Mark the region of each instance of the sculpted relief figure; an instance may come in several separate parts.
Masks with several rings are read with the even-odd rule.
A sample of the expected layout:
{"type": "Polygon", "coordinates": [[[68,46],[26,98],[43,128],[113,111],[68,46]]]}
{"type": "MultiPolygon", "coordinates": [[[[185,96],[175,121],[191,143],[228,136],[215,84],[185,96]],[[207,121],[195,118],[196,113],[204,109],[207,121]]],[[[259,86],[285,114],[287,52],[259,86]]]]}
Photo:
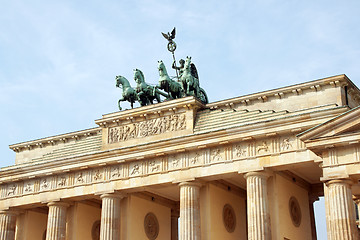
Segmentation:
{"type": "Polygon", "coordinates": [[[114,143],[128,140],[132,139],[156,135],[161,134],[167,132],[182,130],[186,129],[186,121],[185,114],[173,114],[175,115],[166,116],[159,118],[135,123],[122,126],[109,128],[108,137],[108,143],[114,143]]]}

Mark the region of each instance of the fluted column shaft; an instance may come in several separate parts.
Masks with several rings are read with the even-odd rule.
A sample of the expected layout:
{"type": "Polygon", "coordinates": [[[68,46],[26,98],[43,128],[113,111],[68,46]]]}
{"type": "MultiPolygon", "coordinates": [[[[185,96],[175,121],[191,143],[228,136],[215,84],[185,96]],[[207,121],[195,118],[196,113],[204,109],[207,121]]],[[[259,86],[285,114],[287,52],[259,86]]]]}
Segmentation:
{"type": "Polygon", "coordinates": [[[66,211],[69,204],[62,202],[51,202],[47,204],[49,208],[47,225],[46,236],[46,240],[65,240],[66,236],[66,211]]]}
{"type": "Polygon", "coordinates": [[[201,240],[200,215],[200,184],[193,182],[184,182],[179,184],[180,188],[180,240],[201,240]]]}
{"type": "Polygon", "coordinates": [[[100,240],[120,240],[120,202],[123,197],[122,195],[116,194],[105,194],[101,195],[102,202],[101,217],[100,240]]]}
{"type": "Polygon", "coordinates": [[[312,240],[317,240],[316,227],[315,221],[314,206],[314,202],[320,199],[316,196],[309,194],[309,204],[310,216],[310,220],[312,235],[312,240]]]}
{"type": "Polygon", "coordinates": [[[247,200],[248,234],[248,240],[271,240],[271,235],[270,218],[268,206],[267,187],[267,181],[269,174],[262,172],[250,172],[245,175],[247,186],[247,200]]]}
{"type": "Polygon", "coordinates": [[[329,209],[327,213],[327,219],[328,227],[329,235],[328,233],[329,240],[349,240],[358,239],[355,219],[354,204],[352,199],[351,186],[352,182],[349,180],[332,180],[326,183],[328,188],[325,192],[325,200],[327,201],[327,205],[329,209]]]}
{"type": "Polygon", "coordinates": [[[16,220],[17,213],[12,211],[0,211],[0,240],[14,240],[15,236],[16,220]]]}

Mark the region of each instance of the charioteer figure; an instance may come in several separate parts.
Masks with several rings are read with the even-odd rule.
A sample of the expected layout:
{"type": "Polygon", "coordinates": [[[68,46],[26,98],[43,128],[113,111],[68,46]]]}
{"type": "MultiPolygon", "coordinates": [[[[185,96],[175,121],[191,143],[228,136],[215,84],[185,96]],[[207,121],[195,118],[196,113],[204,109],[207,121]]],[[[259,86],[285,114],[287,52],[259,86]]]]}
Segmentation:
{"type": "MultiPolygon", "coordinates": [[[[178,71],[179,73],[179,79],[181,78],[182,74],[184,71],[185,61],[184,59],[180,59],[179,62],[180,66],[178,67],[176,66],[176,62],[174,61],[172,65],[172,68],[178,71]]],[[[191,75],[196,78],[199,79],[198,73],[196,68],[195,65],[196,64],[191,63],[190,67],[191,69],[191,75]]]]}
{"type": "Polygon", "coordinates": [[[178,68],[176,65],[176,61],[173,62],[172,67],[174,69],[177,71],[178,71],[179,75],[179,79],[181,77],[184,70],[185,59],[184,61],[184,59],[180,59],[179,63],[180,65],[178,68]]]}

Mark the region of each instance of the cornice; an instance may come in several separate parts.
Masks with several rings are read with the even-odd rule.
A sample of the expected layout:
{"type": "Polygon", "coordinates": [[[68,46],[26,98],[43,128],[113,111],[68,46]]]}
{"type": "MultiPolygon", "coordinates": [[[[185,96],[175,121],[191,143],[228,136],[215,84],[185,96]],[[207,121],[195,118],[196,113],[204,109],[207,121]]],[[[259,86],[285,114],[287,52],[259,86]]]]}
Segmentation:
{"type": "Polygon", "coordinates": [[[184,98],[178,99],[171,101],[164,102],[157,104],[113,113],[103,115],[103,118],[95,121],[100,127],[98,127],[52,136],[35,140],[28,141],[14,144],[10,145],[9,148],[16,152],[21,152],[21,151],[44,147],[50,145],[56,145],[59,143],[65,143],[72,139],[78,140],[88,136],[94,135],[100,132],[102,127],[119,124],[122,122],[132,122],[136,119],[140,120],[148,118],[152,116],[159,116],[167,112],[173,113],[178,111],[183,108],[188,109],[195,109],[206,107],[194,97],[186,97],[184,98]]]}
{"type": "Polygon", "coordinates": [[[49,162],[44,162],[21,164],[1,169],[1,182],[19,180],[23,178],[27,179],[30,177],[39,176],[82,169],[114,164],[121,162],[132,161],[145,158],[150,158],[162,155],[175,153],[226,144],[237,141],[247,141],[256,138],[264,138],[278,134],[283,134],[286,132],[298,132],[316,125],[325,118],[330,118],[338,115],[341,110],[344,111],[344,108],[336,108],[338,109],[320,111],[312,114],[310,119],[308,114],[279,118],[242,126],[234,127],[230,129],[224,129],[202,133],[183,136],[125,147],[102,151],[59,159],[49,162]],[[54,168],[58,169],[54,172],[54,168]]]}
{"type": "Polygon", "coordinates": [[[327,121],[312,128],[297,135],[302,141],[308,141],[312,140],[316,138],[321,138],[321,137],[337,128],[339,128],[355,120],[358,120],[360,115],[360,106],[359,106],[355,108],[354,108],[327,121]]]}
{"type": "Polygon", "coordinates": [[[16,152],[20,152],[24,150],[29,150],[38,147],[43,147],[47,145],[55,145],[59,143],[59,142],[64,143],[65,143],[70,140],[74,139],[78,140],[82,138],[97,134],[102,129],[99,127],[95,127],[97,128],[93,128],[64,134],[33,140],[24,142],[10,145],[9,148],[16,152]]]}
{"type": "Polygon", "coordinates": [[[113,125],[119,125],[124,122],[129,123],[127,122],[132,122],[141,121],[149,118],[161,116],[167,113],[171,113],[172,114],[181,111],[181,109],[191,109],[196,110],[200,108],[205,108],[205,106],[193,96],[188,96],[190,97],[186,97],[169,101],[167,101],[156,104],[146,106],[113,113],[103,115],[102,119],[95,120],[95,123],[102,127],[107,127],[113,125]]]}
{"type": "Polygon", "coordinates": [[[309,140],[305,142],[307,148],[314,150],[328,149],[341,146],[349,146],[357,144],[360,144],[360,132],[355,132],[357,133],[351,133],[342,135],[326,137],[318,139],[313,140],[309,140]]]}
{"type": "Polygon", "coordinates": [[[207,104],[206,107],[211,108],[209,109],[224,107],[231,107],[236,104],[242,104],[247,105],[253,101],[260,101],[265,102],[272,98],[276,98],[280,99],[284,98],[285,94],[294,94],[298,95],[302,94],[306,90],[321,91],[322,87],[328,85],[335,87],[347,86],[351,89],[351,93],[360,97],[360,91],[352,81],[344,74],[339,75],[312,81],[280,88],[242,96],[215,102],[207,104]]]}

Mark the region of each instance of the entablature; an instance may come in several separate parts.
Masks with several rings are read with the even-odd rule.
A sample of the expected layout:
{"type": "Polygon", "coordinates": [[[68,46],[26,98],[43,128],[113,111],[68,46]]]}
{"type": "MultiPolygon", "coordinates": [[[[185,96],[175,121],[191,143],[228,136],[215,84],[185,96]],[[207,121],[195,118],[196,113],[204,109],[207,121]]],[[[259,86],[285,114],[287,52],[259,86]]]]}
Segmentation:
{"type": "MultiPolygon", "coordinates": [[[[265,151],[269,146],[263,142],[267,139],[282,139],[284,145],[289,140],[287,136],[292,136],[321,122],[326,118],[330,118],[339,113],[339,108],[319,112],[311,117],[299,115],[288,117],[278,118],[272,121],[267,120],[249,125],[245,125],[203,133],[191,134],[184,136],[178,136],[173,138],[141,143],[132,146],[128,146],[111,149],[75,156],[71,156],[46,162],[26,163],[9,167],[2,169],[1,173],[0,181],[3,182],[32,178],[35,176],[45,176],[51,174],[74,171],[84,168],[95,168],[104,165],[111,165],[124,162],[134,162],[146,159],[185,152],[194,152],[198,150],[210,149],[217,146],[223,146],[242,143],[240,142],[257,142],[256,145],[265,151]]],[[[302,144],[301,141],[296,143],[297,146],[302,144]]]]}

